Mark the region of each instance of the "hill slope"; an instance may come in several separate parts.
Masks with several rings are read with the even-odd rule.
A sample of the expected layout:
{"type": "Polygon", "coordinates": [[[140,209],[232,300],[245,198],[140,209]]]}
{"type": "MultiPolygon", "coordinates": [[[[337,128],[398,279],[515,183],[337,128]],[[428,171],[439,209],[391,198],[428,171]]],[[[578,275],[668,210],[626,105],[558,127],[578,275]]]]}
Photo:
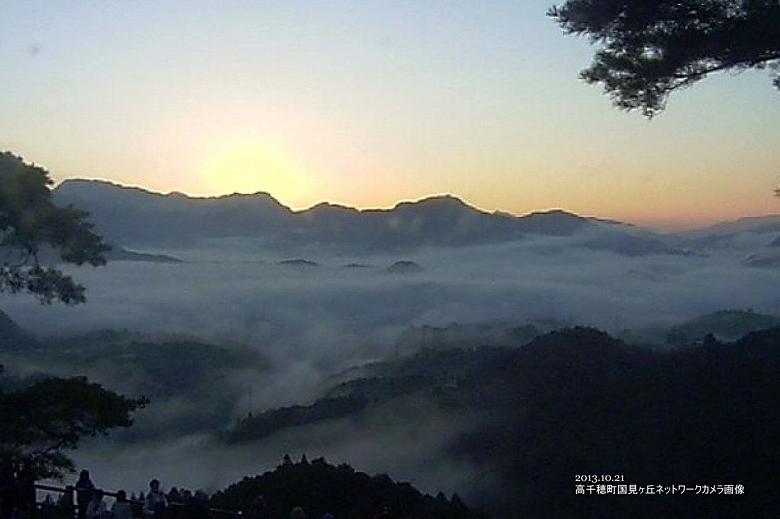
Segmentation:
{"type": "Polygon", "coordinates": [[[422,494],[409,484],[396,482],[385,475],[372,476],[356,471],[347,465],[333,466],[319,459],[311,462],[305,461],[298,463],[286,462],[273,471],[244,480],[216,494],[211,500],[212,506],[231,511],[251,511],[257,496],[264,497],[270,517],[287,517],[293,507],[302,507],[309,516],[317,518],[329,513],[340,519],[362,519],[377,517],[386,509],[390,516],[409,519],[474,519],[485,517],[468,509],[456,496],[451,500],[441,495],[434,497],[422,494]]]}
{"type": "MultiPolygon", "coordinates": [[[[774,509],[774,488],[779,482],[774,462],[780,455],[779,445],[770,439],[780,437],[780,327],[753,333],[733,343],[710,342],[665,352],[630,346],[595,329],[575,328],[546,334],[517,349],[483,348],[472,350],[426,351],[404,360],[372,366],[365,377],[342,383],[326,397],[356,404],[351,412],[361,415],[384,402],[413,395],[431,402],[450,417],[449,424],[466,422],[472,425],[443,446],[439,457],[464,461],[504,483],[477,504],[497,517],[622,517],[663,517],[761,516],[774,509]],[[574,476],[579,474],[621,475],[627,485],[744,485],[750,495],[714,499],[710,496],[657,496],[641,499],[617,499],[612,496],[576,496],[574,476]]],[[[265,413],[260,423],[240,422],[233,441],[250,441],[254,424],[259,438],[270,434],[273,429],[299,426],[283,420],[284,410],[265,413]]],[[[322,410],[307,415],[314,420],[333,420],[350,411],[344,407],[329,416],[325,398],[322,410]]],[[[423,410],[418,416],[404,417],[408,422],[423,424],[427,418],[423,410]]]]}
{"type": "Polygon", "coordinates": [[[340,251],[379,252],[428,246],[454,246],[496,243],[518,240],[529,235],[570,236],[589,229],[610,230],[609,239],[603,235],[585,246],[632,255],[671,252],[670,248],[651,233],[640,233],[626,226],[583,217],[560,210],[536,213],[518,217],[502,213],[488,213],[475,208],[452,196],[436,196],[413,202],[401,202],[391,209],[362,210],[324,203],[302,211],[293,211],[266,193],[200,198],[174,193],[166,195],[100,181],[67,180],[55,189],[54,199],[60,205],[73,204],[89,212],[97,228],[109,241],[132,247],[189,246],[201,240],[231,237],[248,238],[267,246],[284,249],[306,247],[333,247],[340,251]]]}

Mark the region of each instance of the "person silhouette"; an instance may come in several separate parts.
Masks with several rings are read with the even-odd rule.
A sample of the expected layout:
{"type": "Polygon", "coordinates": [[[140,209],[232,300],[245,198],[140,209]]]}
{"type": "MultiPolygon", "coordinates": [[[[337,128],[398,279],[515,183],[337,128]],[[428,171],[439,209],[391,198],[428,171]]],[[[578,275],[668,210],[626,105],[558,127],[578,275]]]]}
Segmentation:
{"type": "Polygon", "coordinates": [[[76,493],[77,515],[77,519],[85,519],[86,515],[87,507],[91,501],[95,486],[91,480],[89,470],[82,470],[80,473],[79,478],[75,485],[76,493]]]}
{"type": "Polygon", "coordinates": [[[165,494],[160,489],[160,482],[156,479],[151,480],[149,485],[150,489],[145,499],[143,509],[143,513],[145,517],[153,518],[157,519],[163,517],[168,504],[165,494]]]}

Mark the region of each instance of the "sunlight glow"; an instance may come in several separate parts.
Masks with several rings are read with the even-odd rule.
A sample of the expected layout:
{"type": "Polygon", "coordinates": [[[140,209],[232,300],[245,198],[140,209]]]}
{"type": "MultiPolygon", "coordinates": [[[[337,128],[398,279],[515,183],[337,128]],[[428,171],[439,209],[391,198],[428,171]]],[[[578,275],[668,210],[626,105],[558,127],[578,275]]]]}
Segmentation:
{"type": "Polygon", "coordinates": [[[202,167],[201,176],[206,191],[220,193],[253,193],[261,190],[272,194],[282,200],[296,200],[308,190],[307,176],[303,169],[282,146],[264,137],[252,135],[243,135],[226,139],[209,151],[202,167]]]}

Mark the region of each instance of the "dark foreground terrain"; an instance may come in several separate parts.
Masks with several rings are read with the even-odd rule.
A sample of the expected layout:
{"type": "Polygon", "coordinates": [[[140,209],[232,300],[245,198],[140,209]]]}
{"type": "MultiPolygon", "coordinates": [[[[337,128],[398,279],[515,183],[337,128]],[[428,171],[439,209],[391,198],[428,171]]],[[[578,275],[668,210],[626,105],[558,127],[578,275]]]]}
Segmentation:
{"type": "MultiPolygon", "coordinates": [[[[370,409],[401,399],[433,401],[459,424],[465,419],[472,425],[446,446],[447,455],[471,462],[486,479],[501,482],[468,502],[498,517],[771,517],[776,508],[777,462],[780,457],[780,380],[780,328],[751,333],[737,341],[722,343],[710,335],[696,343],[670,350],[659,350],[629,345],[593,328],[573,328],[546,334],[519,348],[486,348],[425,351],[406,359],[370,366],[365,377],[343,382],[315,404],[274,410],[243,419],[222,437],[233,443],[255,441],[281,430],[333,419],[358,419],[370,409]],[[644,487],[653,486],[653,495],[628,495],[628,486],[644,487]],[[625,484],[626,495],[617,495],[619,482],[625,484]],[[585,495],[575,494],[579,483],[585,495]],[[611,482],[601,480],[600,476],[610,476],[611,482]],[[597,485],[612,484],[612,490],[597,485]]],[[[485,483],[475,477],[475,488],[485,483]]]]}

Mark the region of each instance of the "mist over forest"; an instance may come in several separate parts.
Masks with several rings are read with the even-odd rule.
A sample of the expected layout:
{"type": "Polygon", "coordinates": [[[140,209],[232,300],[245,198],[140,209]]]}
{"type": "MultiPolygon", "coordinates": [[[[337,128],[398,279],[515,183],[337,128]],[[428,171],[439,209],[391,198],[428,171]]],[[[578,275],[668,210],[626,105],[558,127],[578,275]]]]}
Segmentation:
{"type": "Polygon", "coordinates": [[[0,513],[0,519],[722,519],[778,517],[780,442],[780,103],[780,2],[776,0],[555,0],[436,2],[386,0],[321,2],[1,0],[0,5],[0,513]]]}
{"type": "MultiPolygon", "coordinates": [[[[704,339],[717,342],[728,357],[728,341],[780,325],[780,271],[775,264],[780,221],[774,217],[736,222],[687,233],[661,234],[627,225],[558,211],[522,217],[483,213],[452,197],[428,199],[375,214],[339,208],[359,223],[323,224],[331,215],[281,210],[285,217],[260,235],[253,226],[237,225],[235,235],[217,236],[197,225],[200,218],[214,219],[213,228],[230,228],[236,205],[265,203],[250,196],[199,199],[150,193],[102,183],[66,183],[68,197],[92,212],[95,225],[114,245],[107,266],[96,269],[63,267],[88,287],[88,305],[39,305],[36,301],[9,295],[1,296],[5,332],[17,334],[0,356],[9,377],[84,375],[122,394],[150,398],[131,429],[89,441],[73,455],[78,466],[88,467],[105,487],[143,489],[151,474],[172,485],[215,492],[247,476],[275,468],[284,454],[348,462],[361,471],[390,474],[428,493],[458,494],[469,504],[503,517],[519,502],[530,511],[529,498],[513,494],[523,478],[473,441],[495,441],[499,450],[514,442],[505,436],[516,427],[512,414],[520,405],[497,395],[517,390],[501,375],[501,364],[532,365],[535,352],[548,348],[567,367],[568,342],[581,342],[605,359],[631,358],[640,374],[658,364],[677,366],[683,350],[700,348],[704,339]],[[129,245],[121,240],[123,227],[154,217],[156,226],[137,228],[129,245]],[[393,234],[380,250],[370,236],[378,232],[393,234]],[[474,230],[486,225],[497,230],[489,237],[474,230]],[[131,206],[110,203],[112,199],[134,198],[131,206]],[[365,224],[370,228],[360,237],[349,231],[365,224]],[[486,407],[473,405],[478,394],[486,407]]],[[[520,379],[551,389],[524,371],[520,379]]]]}

